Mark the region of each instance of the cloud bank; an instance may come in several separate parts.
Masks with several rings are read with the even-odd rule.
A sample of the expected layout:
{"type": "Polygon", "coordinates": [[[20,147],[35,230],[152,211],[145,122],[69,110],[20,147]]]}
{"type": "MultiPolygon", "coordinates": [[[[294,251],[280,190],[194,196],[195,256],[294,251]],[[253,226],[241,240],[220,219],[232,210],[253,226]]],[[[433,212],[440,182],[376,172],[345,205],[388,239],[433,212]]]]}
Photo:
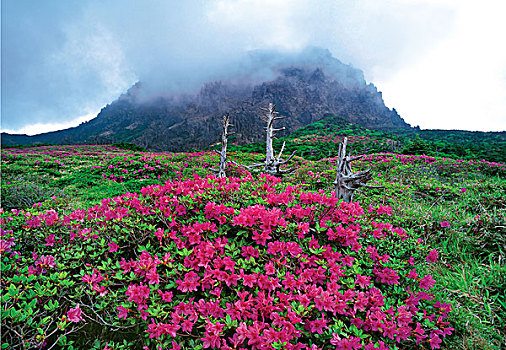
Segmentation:
{"type": "MultiPolygon", "coordinates": [[[[143,1],[125,0],[120,2],[111,0],[65,1],[6,0],[2,2],[2,128],[14,131],[38,124],[56,128],[81,121],[83,116],[93,115],[140,79],[149,91],[162,94],[197,89],[203,82],[234,77],[241,73],[246,53],[251,50],[277,50],[288,53],[296,53],[309,46],[328,48],[336,58],[363,70],[367,80],[374,82],[390,98],[385,101],[401,112],[408,122],[426,127],[438,127],[428,123],[429,119],[415,120],[409,116],[415,111],[401,101],[412,100],[408,97],[398,98],[399,91],[407,91],[399,72],[408,72],[454,33],[459,16],[455,3],[432,1],[389,1],[379,2],[371,0],[343,1],[277,0],[143,1]]],[[[506,111],[499,106],[495,112],[504,115],[506,111]]]]}

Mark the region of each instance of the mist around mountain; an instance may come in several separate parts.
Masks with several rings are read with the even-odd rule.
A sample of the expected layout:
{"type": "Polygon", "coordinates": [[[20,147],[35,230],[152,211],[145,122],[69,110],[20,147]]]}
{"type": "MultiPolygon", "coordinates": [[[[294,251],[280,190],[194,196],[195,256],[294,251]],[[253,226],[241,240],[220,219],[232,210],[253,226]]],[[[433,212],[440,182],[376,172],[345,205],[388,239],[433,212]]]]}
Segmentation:
{"type": "Polygon", "coordinates": [[[253,51],[220,75],[221,79],[206,83],[197,90],[188,89],[164,91],[149,82],[138,82],[115,101],[103,108],[96,118],[77,127],[33,136],[2,134],[2,145],[47,143],[64,144],[101,144],[119,142],[129,142],[153,151],[179,151],[206,147],[218,141],[220,132],[218,121],[225,113],[229,113],[234,121],[237,143],[242,144],[259,141],[263,138],[263,125],[260,108],[271,102],[275,102],[278,112],[285,117],[283,124],[286,128],[286,135],[327,115],[341,115],[345,120],[371,128],[388,129],[395,128],[408,129],[409,125],[393,110],[386,107],[381,94],[374,85],[366,82],[363,72],[334,58],[328,50],[317,48],[310,48],[298,53],[282,53],[271,51],[253,51]]]}
{"type": "MultiPolygon", "coordinates": [[[[214,76],[219,79],[206,83],[198,88],[190,84],[177,88],[169,83],[162,87],[159,82],[138,82],[116,100],[103,108],[96,118],[73,128],[33,136],[2,134],[2,146],[45,144],[98,144],[129,143],[146,150],[175,152],[208,148],[219,142],[221,129],[219,122],[224,114],[230,113],[235,135],[232,141],[235,146],[263,142],[265,136],[261,108],[273,102],[281,116],[286,117],[275,127],[286,127],[284,131],[279,132],[279,137],[287,137],[299,129],[320,121],[325,125],[335,123],[330,129],[341,129],[336,135],[342,135],[350,130],[342,125],[348,123],[379,132],[387,132],[395,143],[376,149],[379,151],[386,147],[392,151],[469,158],[477,157],[493,161],[505,161],[506,143],[506,132],[476,132],[456,130],[422,130],[409,126],[396,111],[385,106],[382,95],[372,83],[367,83],[361,70],[345,64],[333,57],[328,50],[313,47],[298,53],[283,53],[272,51],[253,51],[225,70],[215,72],[214,76]]],[[[349,136],[354,136],[353,127],[349,136]]],[[[320,134],[326,130],[317,130],[320,134]]]]}

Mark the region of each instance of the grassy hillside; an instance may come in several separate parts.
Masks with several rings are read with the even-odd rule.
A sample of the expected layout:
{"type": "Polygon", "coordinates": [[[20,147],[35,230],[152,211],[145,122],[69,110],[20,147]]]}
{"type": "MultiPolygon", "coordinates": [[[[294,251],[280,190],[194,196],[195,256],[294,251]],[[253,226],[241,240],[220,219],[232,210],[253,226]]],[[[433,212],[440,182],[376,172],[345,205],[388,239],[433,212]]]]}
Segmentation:
{"type": "MultiPolygon", "coordinates": [[[[295,157],[296,173],[279,180],[266,175],[250,174],[244,167],[230,166],[229,179],[219,180],[210,175],[219,158],[212,152],[157,154],[126,150],[108,146],[52,146],[2,150],[2,311],[2,343],[9,348],[35,348],[58,343],[61,348],[117,349],[136,348],[203,348],[239,344],[245,348],[264,345],[277,350],[298,344],[359,349],[369,346],[392,348],[500,349],[505,346],[506,330],[506,163],[391,153],[403,146],[399,138],[349,125],[334,128],[335,120],[311,125],[290,136],[288,148],[297,149],[306,157],[295,157]],[[354,170],[372,168],[374,183],[385,187],[356,194],[355,205],[340,204],[331,197],[337,141],[346,134],[351,137],[354,154],[373,152],[354,164],[354,170]]],[[[229,157],[242,165],[262,160],[261,145],[253,145],[230,152],[229,157]]]]}
{"type": "MultiPolygon", "coordinates": [[[[474,132],[455,130],[434,130],[394,129],[387,132],[367,129],[359,125],[348,122],[338,116],[327,116],[321,120],[301,128],[285,137],[280,137],[277,143],[278,147],[286,141],[288,153],[295,151],[306,159],[317,160],[336,154],[339,142],[346,136],[351,144],[352,151],[357,154],[384,152],[394,152],[406,154],[413,154],[466,159],[482,159],[498,162],[506,162],[506,132],[474,132]]],[[[261,152],[263,147],[260,142],[243,146],[235,146],[234,150],[261,152]]]]}

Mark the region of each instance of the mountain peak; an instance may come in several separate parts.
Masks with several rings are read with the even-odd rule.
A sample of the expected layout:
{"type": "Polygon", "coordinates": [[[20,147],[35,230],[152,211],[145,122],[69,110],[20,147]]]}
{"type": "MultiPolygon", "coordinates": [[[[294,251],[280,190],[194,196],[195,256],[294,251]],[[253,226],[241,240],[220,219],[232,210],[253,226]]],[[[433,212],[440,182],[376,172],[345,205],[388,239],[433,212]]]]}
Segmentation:
{"type": "Polygon", "coordinates": [[[182,92],[178,95],[161,91],[155,94],[149,91],[150,82],[138,82],[119,98],[104,108],[95,119],[74,129],[53,133],[49,142],[45,136],[39,135],[44,142],[91,143],[105,143],[123,141],[131,142],[148,149],[159,151],[177,151],[202,148],[216,142],[219,138],[218,120],[224,113],[230,113],[237,133],[236,142],[241,143],[260,141],[263,137],[263,126],[260,117],[260,108],[273,101],[285,117],[284,124],[288,133],[316,121],[329,114],[342,116],[347,121],[371,128],[409,127],[399,115],[384,105],[381,95],[372,84],[367,84],[361,71],[334,58],[329,50],[313,47],[299,52],[252,51],[235,75],[207,82],[194,92],[182,92]]]}
{"type": "Polygon", "coordinates": [[[309,77],[309,82],[310,84],[314,84],[321,83],[325,81],[325,76],[321,68],[316,68],[311,75],[310,79],[309,77]]]}

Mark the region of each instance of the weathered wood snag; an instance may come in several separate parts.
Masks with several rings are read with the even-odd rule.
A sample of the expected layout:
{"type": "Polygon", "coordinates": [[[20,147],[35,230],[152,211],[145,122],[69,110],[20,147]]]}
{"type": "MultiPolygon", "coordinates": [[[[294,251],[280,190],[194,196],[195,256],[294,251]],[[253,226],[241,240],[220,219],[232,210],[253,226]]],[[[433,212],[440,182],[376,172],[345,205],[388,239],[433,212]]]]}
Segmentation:
{"type": "Polygon", "coordinates": [[[230,122],[229,114],[228,113],[223,117],[222,122],[222,129],[223,127],[221,141],[222,148],[221,152],[215,151],[220,157],[219,169],[210,169],[215,172],[219,178],[226,177],[227,155],[228,136],[234,134],[228,132],[228,127],[233,126],[230,122]]]}
{"type": "Polygon", "coordinates": [[[290,161],[297,151],[295,151],[285,160],[281,159],[285,145],[285,141],[283,144],[280,152],[276,158],[273,146],[273,140],[275,137],[275,132],[286,129],[284,127],[277,129],[274,128],[274,121],[285,118],[278,116],[279,113],[275,111],[275,104],[269,103],[269,108],[260,108],[266,113],[261,117],[266,123],[266,154],[264,163],[258,163],[252,164],[246,167],[251,168],[263,166],[263,171],[276,176],[292,173],[294,169],[281,170],[280,167],[290,161]]]}
{"type": "Polygon", "coordinates": [[[371,168],[354,174],[350,166],[352,161],[362,158],[364,156],[355,156],[351,157],[346,155],[347,139],[345,136],[343,143],[339,144],[339,151],[338,155],[336,179],[333,183],[335,187],[334,188],[338,198],[342,199],[346,202],[351,202],[353,199],[354,192],[360,188],[382,188],[382,186],[374,186],[365,184],[373,177],[370,173],[371,168]]]}

